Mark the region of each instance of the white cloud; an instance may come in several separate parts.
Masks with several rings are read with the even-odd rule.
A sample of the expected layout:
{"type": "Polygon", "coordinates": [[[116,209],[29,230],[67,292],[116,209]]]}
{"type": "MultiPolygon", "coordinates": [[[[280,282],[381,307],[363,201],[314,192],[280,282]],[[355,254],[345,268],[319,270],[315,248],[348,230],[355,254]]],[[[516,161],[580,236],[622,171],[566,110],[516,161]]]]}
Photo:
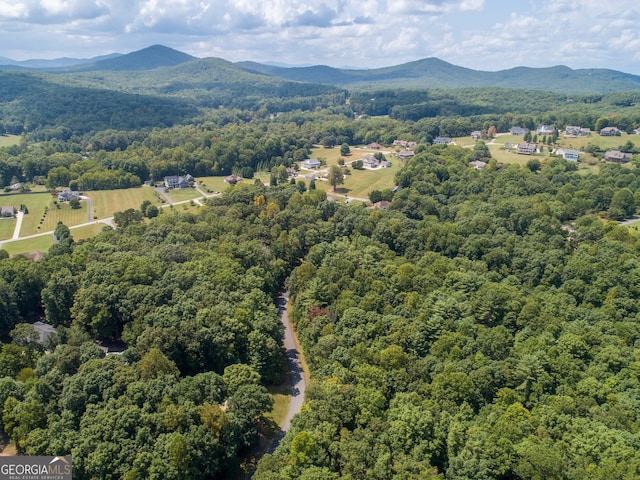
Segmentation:
{"type": "Polygon", "coordinates": [[[635,1],[621,0],[604,4],[601,0],[531,0],[526,2],[471,0],[79,0],[0,0],[0,55],[19,59],[60,56],[90,56],[118,51],[127,52],[159,43],[199,56],[219,56],[232,60],[271,60],[292,63],[318,63],[375,67],[435,56],[455,64],[486,70],[496,70],[520,65],[541,66],[568,64],[573,67],[600,66],[640,73],[640,14],[635,1]]]}

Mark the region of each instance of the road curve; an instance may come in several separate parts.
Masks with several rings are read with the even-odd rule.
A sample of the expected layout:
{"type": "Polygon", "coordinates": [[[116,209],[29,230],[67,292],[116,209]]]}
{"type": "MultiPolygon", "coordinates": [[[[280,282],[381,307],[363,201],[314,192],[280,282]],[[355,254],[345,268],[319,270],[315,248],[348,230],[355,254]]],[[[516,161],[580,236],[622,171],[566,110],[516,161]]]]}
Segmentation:
{"type": "Polygon", "coordinates": [[[284,325],[284,344],[289,370],[291,389],[291,395],[287,413],[281,429],[281,433],[272,446],[273,451],[290,426],[293,416],[300,412],[304,401],[306,386],[299,353],[296,344],[293,331],[288,318],[287,308],[289,303],[288,292],[281,292],[276,299],[276,305],[278,309],[282,324],[284,325]]]}

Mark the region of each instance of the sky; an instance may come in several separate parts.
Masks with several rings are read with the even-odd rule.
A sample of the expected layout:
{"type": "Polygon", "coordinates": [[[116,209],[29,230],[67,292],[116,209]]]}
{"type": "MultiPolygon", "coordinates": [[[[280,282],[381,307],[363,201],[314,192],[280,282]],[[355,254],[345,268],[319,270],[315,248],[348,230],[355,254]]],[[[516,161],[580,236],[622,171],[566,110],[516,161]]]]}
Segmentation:
{"type": "Polygon", "coordinates": [[[323,64],[337,67],[372,68],[395,65],[428,57],[436,57],[454,64],[474,69],[495,71],[519,66],[542,67],[566,65],[572,68],[609,68],[640,75],[640,2],[636,0],[519,0],[515,1],[497,0],[0,0],[0,56],[18,60],[66,57],[87,58],[115,52],[128,53],[151,45],[160,44],[200,57],[220,57],[233,62],[247,60],[295,65],[323,64]]]}

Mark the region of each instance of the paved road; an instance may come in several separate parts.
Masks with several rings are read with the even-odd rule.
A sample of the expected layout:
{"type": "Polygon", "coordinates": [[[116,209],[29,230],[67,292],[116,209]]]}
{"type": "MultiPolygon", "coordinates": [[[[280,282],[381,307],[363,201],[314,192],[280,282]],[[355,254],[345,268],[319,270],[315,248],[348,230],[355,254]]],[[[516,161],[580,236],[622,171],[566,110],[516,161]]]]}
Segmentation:
{"type": "Polygon", "coordinates": [[[306,387],[306,383],[304,377],[299,354],[296,344],[293,331],[290,323],[288,317],[287,309],[289,301],[288,292],[283,292],[278,297],[276,301],[280,316],[285,329],[284,334],[284,343],[290,375],[291,389],[291,396],[286,417],[281,428],[282,432],[278,439],[272,447],[273,450],[290,427],[293,416],[300,412],[303,404],[306,387]]]}
{"type": "Polygon", "coordinates": [[[17,220],[16,224],[12,238],[13,240],[17,240],[19,237],[20,232],[22,225],[24,214],[22,211],[18,211],[16,215],[17,220]]]}

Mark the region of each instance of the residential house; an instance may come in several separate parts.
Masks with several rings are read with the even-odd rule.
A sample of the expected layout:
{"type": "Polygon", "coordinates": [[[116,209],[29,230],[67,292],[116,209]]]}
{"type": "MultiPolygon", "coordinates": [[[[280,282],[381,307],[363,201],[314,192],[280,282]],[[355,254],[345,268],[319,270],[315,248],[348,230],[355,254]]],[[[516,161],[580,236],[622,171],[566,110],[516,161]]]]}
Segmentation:
{"type": "Polygon", "coordinates": [[[165,187],[170,189],[179,188],[189,188],[195,179],[189,174],[183,176],[179,176],[173,175],[164,177],[164,183],[165,187]]]}
{"type": "Polygon", "coordinates": [[[606,127],[600,130],[600,135],[603,136],[621,136],[622,132],[616,127],[606,127]]]}
{"type": "Polygon", "coordinates": [[[477,130],[470,133],[472,134],[469,136],[473,137],[471,138],[477,140],[482,138],[482,132],[477,130]]]}
{"type": "Polygon", "coordinates": [[[555,152],[556,155],[561,156],[566,160],[571,161],[576,161],[577,163],[579,156],[580,151],[573,149],[568,149],[558,148],[555,152]]]}
{"type": "Polygon", "coordinates": [[[307,159],[303,160],[302,164],[302,168],[309,169],[316,169],[320,167],[321,166],[321,162],[316,158],[309,158],[311,159],[307,159]]]}
{"type": "Polygon", "coordinates": [[[382,168],[387,168],[392,167],[392,163],[386,160],[384,160],[380,162],[379,166],[382,168]]]}
{"type": "Polygon", "coordinates": [[[399,146],[405,148],[409,150],[413,150],[417,145],[417,143],[413,141],[399,140],[394,140],[393,145],[394,146],[399,146]]]}
{"type": "Polygon", "coordinates": [[[242,177],[233,174],[226,177],[225,177],[224,181],[229,184],[232,185],[234,185],[241,181],[242,181],[242,177]]]}
{"type": "Polygon", "coordinates": [[[640,135],[640,129],[634,129],[632,132],[632,134],[639,135],[640,135]]]}
{"type": "Polygon", "coordinates": [[[372,156],[370,156],[362,158],[363,167],[368,168],[377,168],[379,165],[379,160],[372,156]]]}
{"type": "Polygon", "coordinates": [[[474,160],[476,161],[469,162],[469,166],[475,169],[479,170],[485,168],[487,165],[487,163],[479,160],[474,160]]]}
{"type": "Polygon", "coordinates": [[[588,128],[584,128],[576,126],[566,126],[565,129],[565,137],[572,138],[584,136],[587,136],[591,134],[591,130],[588,128]]]}
{"type": "Polygon", "coordinates": [[[414,156],[415,154],[413,151],[405,150],[397,153],[398,158],[403,159],[409,158],[414,156]]]}
{"type": "Polygon", "coordinates": [[[513,126],[510,130],[510,134],[512,135],[523,136],[530,131],[526,128],[525,128],[518,126],[513,126]]]}
{"type": "Polygon", "coordinates": [[[537,150],[537,145],[533,143],[523,142],[522,142],[518,144],[516,151],[519,154],[530,155],[536,152],[537,150]]]}
{"type": "Polygon", "coordinates": [[[16,212],[15,208],[12,206],[4,206],[0,207],[0,218],[12,218],[15,216],[16,212]]]}
{"type": "Polygon", "coordinates": [[[13,184],[9,187],[11,189],[9,190],[15,191],[19,190],[22,186],[22,183],[18,182],[13,184]]]}
{"type": "Polygon", "coordinates": [[[605,152],[604,159],[605,161],[619,163],[625,163],[630,161],[632,157],[632,153],[624,153],[620,151],[616,150],[609,150],[605,152]]]}
{"type": "Polygon", "coordinates": [[[438,136],[433,139],[433,144],[447,144],[451,143],[451,138],[449,137],[444,137],[438,136]]]}
{"type": "Polygon", "coordinates": [[[551,135],[555,132],[555,128],[552,126],[546,125],[542,125],[537,128],[536,133],[537,135],[542,136],[547,135],[551,135]]]}
{"type": "Polygon", "coordinates": [[[74,191],[67,189],[58,193],[58,202],[68,202],[73,199],[79,200],[80,199],[80,195],[78,191],[74,191]]]}
{"type": "Polygon", "coordinates": [[[382,210],[387,210],[391,204],[391,202],[384,200],[377,202],[372,205],[372,208],[374,208],[382,210]]]}
{"type": "Polygon", "coordinates": [[[366,148],[373,149],[378,149],[382,148],[382,145],[376,142],[369,143],[371,144],[366,145],[366,148]]]}

